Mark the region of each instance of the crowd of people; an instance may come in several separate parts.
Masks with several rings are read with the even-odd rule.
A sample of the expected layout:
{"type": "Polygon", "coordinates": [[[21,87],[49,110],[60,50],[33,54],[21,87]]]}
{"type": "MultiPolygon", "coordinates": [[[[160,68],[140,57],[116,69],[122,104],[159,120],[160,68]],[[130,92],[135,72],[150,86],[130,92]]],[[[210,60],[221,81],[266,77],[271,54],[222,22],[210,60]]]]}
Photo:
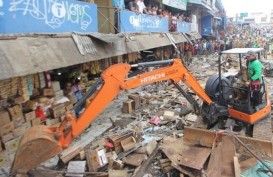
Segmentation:
{"type": "Polygon", "coordinates": [[[169,28],[171,32],[177,31],[177,25],[178,21],[185,22],[191,22],[191,18],[190,17],[186,12],[181,10],[179,11],[176,10],[176,11],[170,9],[166,9],[162,8],[162,6],[157,3],[150,3],[146,5],[144,2],[144,0],[133,0],[125,4],[124,0],[113,0],[113,6],[119,9],[119,10],[123,10],[125,9],[134,12],[138,14],[145,14],[160,17],[164,17],[169,19],[169,28]]]}

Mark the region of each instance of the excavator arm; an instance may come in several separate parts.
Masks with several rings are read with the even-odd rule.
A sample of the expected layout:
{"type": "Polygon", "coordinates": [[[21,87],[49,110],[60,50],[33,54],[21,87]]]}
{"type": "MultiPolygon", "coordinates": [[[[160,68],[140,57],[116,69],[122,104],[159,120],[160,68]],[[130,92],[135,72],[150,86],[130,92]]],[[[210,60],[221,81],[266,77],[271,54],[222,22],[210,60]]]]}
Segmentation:
{"type": "Polygon", "coordinates": [[[190,102],[194,104],[197,111],[198,104],[193,102],[196,101],[188,96],[178,84],[181,80],[190,88],[208,105],[212,105],[212,101],[195,79],[183,65],[180,59],[174,59],[172,60],[167,60],[154,62],[140,63],[135,65],[123,64],[115,64],[104,71],[101,76],[103,81],[101,86],[92,101],[78,119],[74,118],[71,114],[67,114],[65,119],[58,128],[54,128],[45,126],[35,126],[28,130],[28,131],[21,139],[12,167],[12,173],[15,174],[19,172],[26,172],[34,168],[41,163],[56,155],[69,146],[72,141],[87,127],[122,90],[136,88],[140,86],[160,81],[171,80],[173,83],[190,102]],[[127,76],[132,67],[146,67],[149,66],[161,66],[161,68],[135,76],[136,77],[127,78],[127,76]]]}

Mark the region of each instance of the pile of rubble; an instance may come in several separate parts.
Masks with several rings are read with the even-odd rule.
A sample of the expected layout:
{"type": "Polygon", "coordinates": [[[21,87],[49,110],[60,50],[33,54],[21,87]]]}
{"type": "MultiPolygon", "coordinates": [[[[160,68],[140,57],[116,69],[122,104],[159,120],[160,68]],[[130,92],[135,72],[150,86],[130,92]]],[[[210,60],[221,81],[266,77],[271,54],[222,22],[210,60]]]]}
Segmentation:
{"type": "MultiPolygon", "coordinates": [[[[122,108],[120,112],[122,119],[118,120],[110,120],[114,126],[86,146],[78,145],[62,153],[58,160],[58,165],[53,168],[40,167],[30,172],[37,176],[41,175],[46,176],[95,176],[124,177],[129,176],[133,177],[172,176],[187,176],[191,177],[198,176],[207,176],[211,177],[228,176],[240,176],[240,173],[256,165],[257,161],[235,138],[234,134],[222,133],[193,128],[197,122],[202,122],[202,118],[195,114],[190,104],[179,92],[176,88],[167,81],[162,82],[141,87],[136,93],[125,93],[125,99],[120,99],[122,108]]],[[[205,82],[209,76],[217,74],[217,56],[211,56],[208,58],[194,58],[193,63],[189,68],[190,72],[195,76],[202,87],[205,88],[205,82]],[[196,68],[197,65],[202,67],[196,68]]],[[[272,143],[240,136],[239,139],[249,146],[254,153],[260,158],[272,160],[272,143]]],[[[225,70],[236,70],[235,57],[230,55],[226,60],[225,70]]],[[[192,95],[201,105],[203,101],[184,85],[180,83],[184,90],[192,95]]]]}

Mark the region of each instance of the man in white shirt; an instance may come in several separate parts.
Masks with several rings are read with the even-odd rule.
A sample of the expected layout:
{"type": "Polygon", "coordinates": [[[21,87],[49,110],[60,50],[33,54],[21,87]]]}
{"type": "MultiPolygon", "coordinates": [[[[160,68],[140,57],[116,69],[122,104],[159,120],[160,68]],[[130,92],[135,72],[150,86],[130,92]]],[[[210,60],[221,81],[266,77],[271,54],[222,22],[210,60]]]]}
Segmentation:
{"type": "Polygon", "coordinates": [[[139,9],[139,12],[142,13],[143,13],[143,12],[147,14],[146,7],[144,3],[144,0],[138,0],[137,4],[139,9]]]}

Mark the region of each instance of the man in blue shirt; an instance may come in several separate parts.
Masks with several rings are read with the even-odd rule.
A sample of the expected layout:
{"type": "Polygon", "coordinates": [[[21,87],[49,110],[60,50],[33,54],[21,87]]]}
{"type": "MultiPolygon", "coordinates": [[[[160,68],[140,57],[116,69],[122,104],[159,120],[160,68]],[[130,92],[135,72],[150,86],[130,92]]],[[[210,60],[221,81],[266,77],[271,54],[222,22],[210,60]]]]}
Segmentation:
{"type": "Polygon", "coordinates": [[[125,5],[124,0],[113,0],[113,5],[114,7],[118,7],[120,9],[125,9],[125,5]]]}
{"type": "Polygon", "coordinates": [[[119,31],[119,10],[125,9],[125,5],[124,0],[114,0],[112,1],[113,7],[115,7],[118,9],[115,9],[114,24],[115,22],[115,33],[118,33],[119,31]]]}

